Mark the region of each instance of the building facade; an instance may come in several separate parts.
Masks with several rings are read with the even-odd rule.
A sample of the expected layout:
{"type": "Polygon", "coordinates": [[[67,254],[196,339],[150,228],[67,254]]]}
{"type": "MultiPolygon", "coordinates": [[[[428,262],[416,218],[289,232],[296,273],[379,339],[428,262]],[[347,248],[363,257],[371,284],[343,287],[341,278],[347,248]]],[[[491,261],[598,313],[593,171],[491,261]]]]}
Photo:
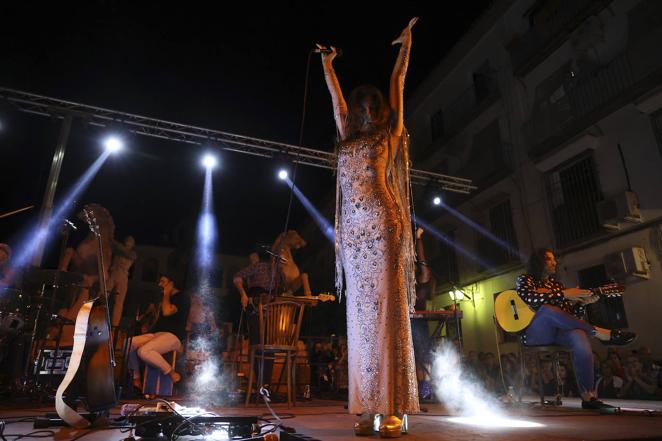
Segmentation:
{"type": "Polygon", "coordinates": [[[519,0],[494,2],[408,100],[406,113],[415,167],[473,179],[479,189],[469,195],[440,194],[446,205],[431,209],[428,197],[437,190],[429,189],[418,197],[419,217],[434,226],[444,240],[428,240],[428,259],[439,281],[435,307],[447,306],[451,301],[447,291],[459,287],[473,300],[461,302],[464,343],[467,350],[494,351],[496,342],[493,315],[494,294],[512,288],[533,248],[552,247],[560,258],[559,270],[563,281],[570,286],[593,287],[615,279],[628,287],[622,297],[607,299],[590,312],[595,323],[629,328],[640,333],[636,346],[648,345],[658,357],[662,352],[662,342],[656,337],[662,329],[662,49],[662,2],[654,0],[519,0]]]}

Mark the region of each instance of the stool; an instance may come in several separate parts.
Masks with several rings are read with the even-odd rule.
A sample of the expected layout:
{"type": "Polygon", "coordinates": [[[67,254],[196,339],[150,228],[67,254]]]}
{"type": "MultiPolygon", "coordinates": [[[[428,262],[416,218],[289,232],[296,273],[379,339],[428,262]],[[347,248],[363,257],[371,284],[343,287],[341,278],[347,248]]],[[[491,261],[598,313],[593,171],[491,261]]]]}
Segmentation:
{"type": "MultiPolygon", "coordinates": [[[[174,387],[171,377],[169,375],[165,374],[159,369],[146,364],[145,368],[142,392],[146,395],[172,396],[174,387]]],[[[177,352],[174,350],[163,355],[164,359],[170,363],[172,369],[175,369],[176,360],[177,356],[177,352]]]]}
{"type": "MultiPolygon", "coordinates": [[[[558,383],[559,369],[559,354],[564,353],[569,354],[570,361],[572,362],[572,351],[568,348],[556,345],[551,345],[529,346],[525,345],[520,342],[520,401],[523,387],[525,364],[525,355],[532,355],[536,363],[537,371],[537,378],[541,406],[546,404],[543,387],[542,372],[542,358],[545,356],[551,356],[554,373],[557,379],[557,391],[555,399],[551,404],[556,405],[562,405],[561,395],[559,389],[558,383]]],[[[573,373],[576,375],[573,368],[573,373]]]]}

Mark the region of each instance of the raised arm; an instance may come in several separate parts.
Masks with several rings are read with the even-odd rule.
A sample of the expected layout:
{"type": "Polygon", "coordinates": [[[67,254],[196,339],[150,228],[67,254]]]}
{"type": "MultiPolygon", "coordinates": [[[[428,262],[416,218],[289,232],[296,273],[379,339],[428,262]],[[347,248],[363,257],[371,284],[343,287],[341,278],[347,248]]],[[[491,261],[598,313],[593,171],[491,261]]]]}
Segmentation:
{"type": "Polygon", "coordinates": [[[417,279],[417,283],[421,284],[430,282],[431,276],[431,272],[425,259],[424,246],[421,238],[424,231],[423,229],[419,227],[416,232],[416,252],[417,264],[419,267],[419,273],[417,279]]]}
{"type": "Polygon", "coordinates": [[[389,102],[392,110],[395,114],[395,121],[392,134],[395,136],[401,136],[404,126],[404,84],[407,68],[408,68],[411,45],[411,29],[419,18],[414,16],[399,37],[391,43],[392,45],[401,44],[400,50],[391,76],[389,102]]]}
{"type": "Polygon", "coordinates": [[[325,79],[328,88],[332,99],[334,117],[341,141],[347,138],[346,122],[348,111],[346,102],[332,63],[337,54],[336,48],[332,46],[327,48],[319,44],[316,45],[320,50],[325,79]]]}

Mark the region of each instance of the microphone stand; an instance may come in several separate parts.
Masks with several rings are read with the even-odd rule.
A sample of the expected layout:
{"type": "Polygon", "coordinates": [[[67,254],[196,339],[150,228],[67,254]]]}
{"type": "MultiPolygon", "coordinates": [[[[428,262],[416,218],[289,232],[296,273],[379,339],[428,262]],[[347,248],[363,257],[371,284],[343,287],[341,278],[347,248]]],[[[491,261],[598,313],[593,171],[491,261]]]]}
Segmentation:
{"type": "MultiPolygon", "coordinates": [[[[455,293],[452,297],[454,308],[454,317],[456,328],[457,335],[460,354],[464,353],[463,352],[463,341],[461,333],[461,329],[459,321],[458,312],[458,305],[455,293]]],[[[461,291],[457,287],[453,285],[453,291],[461,291]]]]}

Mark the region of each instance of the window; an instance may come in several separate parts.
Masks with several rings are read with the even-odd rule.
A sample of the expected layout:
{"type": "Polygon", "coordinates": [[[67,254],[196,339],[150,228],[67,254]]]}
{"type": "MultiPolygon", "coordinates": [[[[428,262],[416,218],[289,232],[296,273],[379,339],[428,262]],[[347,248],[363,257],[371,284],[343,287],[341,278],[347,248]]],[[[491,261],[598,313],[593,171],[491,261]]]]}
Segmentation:
{"type": "MultiPolygon", "coordinates": [[[[622,295],[609,295],[607,296],[601,296],[599,300],[595,303],[588,305],[586,309],[588,321],[593,325],[608,328],[628,328],[628,323],[623,301],[622,295]]],[[[586,289],[598,287],[609,282],[609,278],[606,268],[604,264],[593,266],[578,271],[578,278],[579,286],[586,289]]]]}
{"type": "Polygon", "coordinates": [[[432,115],[430,123],[431,123],[431,131],[432,141],[445,137],[443,110],[439,109],[432,115]]]}
{"type": "Polygon", "coordinates": [[[518,245],[512,218],[512,212],[510,202],[511,201],[507,200],[491,208],[489,212],[490,227],[492,234],[502,242],[495,247],[494,255],[491,262],[496,265],[519,261],[518,245]]]}
{"type": "Polygon", "coordinates": [[[482,102],[493,94],[496,88],[495,80],[493,78],[489,61],[486,61],[481,65],[479,69],[472,74],[472,76],[476,105],[482,102]]]}
{"type": "Polygon", "coordinates": [[[557,242],[559,246],[565,246],[599,233],[601,229],[597,214],[596,204],[603,199],[599,186],[593,158],[589,155],[581,155],[578,159],[572,160],[568,163],[549,173],[546,177],[552,217],[557,242]]]}

